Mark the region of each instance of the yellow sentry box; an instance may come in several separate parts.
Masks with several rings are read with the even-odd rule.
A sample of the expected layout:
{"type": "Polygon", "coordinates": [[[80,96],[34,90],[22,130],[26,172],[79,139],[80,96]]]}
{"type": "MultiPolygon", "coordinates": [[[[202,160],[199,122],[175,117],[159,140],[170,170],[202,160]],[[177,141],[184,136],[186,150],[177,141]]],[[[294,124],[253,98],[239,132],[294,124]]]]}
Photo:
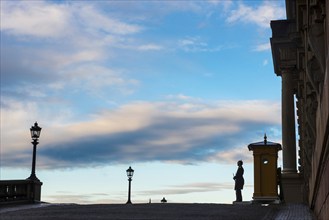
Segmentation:
{"type": "Polygon", "coordinates": [[[281,145],[277,143],[267,141],[266,134],[264,137],[264,141],[250,144],[248,146],[249,151],[253,151],[254,163],[254,187],[253,200],[256,202],[268,201],[272,201],[276,200],[279,201],[278,190],[277,162],[278,155],[278,151],[282,149],[281,145]]]}

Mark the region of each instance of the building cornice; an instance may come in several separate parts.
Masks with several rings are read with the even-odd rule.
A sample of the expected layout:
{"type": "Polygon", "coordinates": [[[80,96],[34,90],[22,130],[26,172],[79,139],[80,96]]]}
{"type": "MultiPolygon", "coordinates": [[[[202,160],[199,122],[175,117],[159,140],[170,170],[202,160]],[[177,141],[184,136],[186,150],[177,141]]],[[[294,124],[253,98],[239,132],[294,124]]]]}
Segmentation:
{"type": "Polygon", "coordinates": [[[274,72],[279,76],[281,76],[283,72],[289,69],[296,69],[297,61],[297,44],[298,34],[296,30],[296,24],[295,20],[278,20],[274,21],[271,21],[272,34],[272,38],[270,39],[271,45],[273,62],[274,66],[274,72]]]}

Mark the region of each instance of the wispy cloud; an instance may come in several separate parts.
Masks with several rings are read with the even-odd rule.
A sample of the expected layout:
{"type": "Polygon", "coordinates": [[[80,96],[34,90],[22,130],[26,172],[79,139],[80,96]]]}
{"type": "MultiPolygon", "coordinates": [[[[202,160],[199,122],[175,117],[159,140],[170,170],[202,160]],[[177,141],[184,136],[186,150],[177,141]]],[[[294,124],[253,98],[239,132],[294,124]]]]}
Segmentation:
{"type": "Polygon", "coordinates": [[[178,48],[183,50],[187,52],[216,52],[221,50],[222,48],[222,46],[213,47],[209,46],[207,42],[203,40],[198,36],[193,36],[195,37],[187,37],[178,41],[178,48]]]}
{"type": "Polygon", "coordinates": [[[237,9],[232,10],[226,20],[229,23],[235,23],[239,22],[246,23],[251,23],[263,28],[270,28],[270,21],[273,20],[280,18],[284,18],[285,14],[285,10],[284,7],[279,6],[276,2],[270,1],[264,1],[263,4],[259,5],[255,7],[249,6],[243,3],[239,3],[237,9]]]}
{"type": "MultiPolygon", "coordinates": [[[[80,91],[91,94],[98,94],[104,88],[123,94],[131,94],[138,85],[138,80],[125,76],[123,69],[109,67],[107,63],[117,48],[121,48],[128,39],[127,35],[131,35],[141,32],[143,27],[114,17],[110,13],[106,13],[93,4],[75,2],[71,4],[42,1],[29,2],[19,1],[6,1],[1,3],[1,35],[2,39],[1,46],[1,83],[2,95],[30,98],[41,97],[48,98],[52,94],[64,90],[72,92],[80,91]]],[[[155,45],[146,45],[140,48],[144,50],[161,49],[155,45]]]]}
{"type": "Polygon", "coordinates": [[[149,43],[151,44],[146,44],[138,46],[137,49],[143,51],[153,51],[162,50],[164,49],[163,46],[155,44],[149,43]]]}
{"type": "Polygon", "coordinates": [[[268,64],[268,60],[266,58],[263,62],[263,66],[267,66],[268,64]]]}
{"type": "MultiPolygon", "coordinates": [[[[250,154],[248,154],[240,148],[235,148],[233,149],[225,150],[218,152],[214,152],[209,158],[210,161],[225,161],[228,163],[232,163],[232,164],[239,160],[242,160],[247,163],[251,163],[253,160],[252,155],[250,154]]],[[[247,147],[247,144],[246,145],[247,147]]]]}
{"type": "Polygon", "coordinates": [[[255,51],[260,52],[265,51],[269,51],[271,48],[270,43],[263,43],[265,44],[260,44],[255,47],[254,50],[255,51]]]}
{"type": "Polygon", "coordinates": [[[94,30],[103,31],[110,33],[122,35],[138,33],[143,29],[139,26],[134,24],[130,24],[110,17],[91,6],[87,5],[88,6],[81,7],[79,14],[86,27],[94,30]]]}
{"type": "MultiPolygon", "coordinates": [[[[193,183],[178,185],[173,185],[165,187],[160,189],[154,190],[147,190],[138,192],[138,194],[145,196],[164,195],[172,195],[185,194],[201,192],[219,192],[217,191],[232,189],[232,183],[204,182],[197,182],[193,183]]],[[[251,187],[250,185],[246,185],[245,187],[251,187]]]]}
{"type": "Polygon", "coordinates": [[[12,2],[8,1],[2,3],[2,21],[1,30],[15,35],[22,35],[47,38],[62,37],[66,37],[71,35],[75,32],[83,32],[86,34],[95,34],[101,31],[121,35],[131,34],[139,32],[142,29],[139,25],[131,24],[110,17],[93,6],[93,4],[57,4],[44,1],[40,1],[31,3],[23,2],[12,2]]]}

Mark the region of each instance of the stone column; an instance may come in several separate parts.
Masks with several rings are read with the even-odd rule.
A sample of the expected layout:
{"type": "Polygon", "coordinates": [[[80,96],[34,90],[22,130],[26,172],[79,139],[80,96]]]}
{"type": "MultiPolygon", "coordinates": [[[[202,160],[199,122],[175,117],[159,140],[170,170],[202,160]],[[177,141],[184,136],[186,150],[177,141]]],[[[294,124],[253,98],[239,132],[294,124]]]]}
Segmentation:
{"type": "Polygon", "coordinates": [[[288,71],[282,71],[282,76],[281,74],[282,80],[282,142],[283,152],[282,150],[283,158],[283,168],[282,173],[297,173],[296,166],[296,145],[295,122],[295,113],[294,102],[293,79],[293,73],[288,71]]]}

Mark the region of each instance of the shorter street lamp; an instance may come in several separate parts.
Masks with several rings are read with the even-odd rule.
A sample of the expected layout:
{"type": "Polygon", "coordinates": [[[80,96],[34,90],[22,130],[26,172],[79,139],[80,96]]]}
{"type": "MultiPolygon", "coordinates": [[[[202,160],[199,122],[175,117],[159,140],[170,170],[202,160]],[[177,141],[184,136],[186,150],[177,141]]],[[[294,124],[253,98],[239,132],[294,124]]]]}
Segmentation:
{"type": "Polygon", "coordinates": [[[134,172],[134,171],[131,167],[131,165],[126,171],[129,183],[128,192],[128,200],[126,204],[131,204],[131,183],[134,172]]]}
{"type": "Polygon", "coordinates": [[[36,148],[38,143],[39,145],[38,139],[40,136],[41,130],[42,128],[38,126],[38,124],[39,123],[35,122],[34,126],[30,127],[31,137],[33,141],[34,142],[30,142],[33,144],[33,154],[32,165],[32,169],[30,177],[26,178],[29,180],[38,181],[41,181],[36,177],[35,173],[36,159],[36,148]]]}

